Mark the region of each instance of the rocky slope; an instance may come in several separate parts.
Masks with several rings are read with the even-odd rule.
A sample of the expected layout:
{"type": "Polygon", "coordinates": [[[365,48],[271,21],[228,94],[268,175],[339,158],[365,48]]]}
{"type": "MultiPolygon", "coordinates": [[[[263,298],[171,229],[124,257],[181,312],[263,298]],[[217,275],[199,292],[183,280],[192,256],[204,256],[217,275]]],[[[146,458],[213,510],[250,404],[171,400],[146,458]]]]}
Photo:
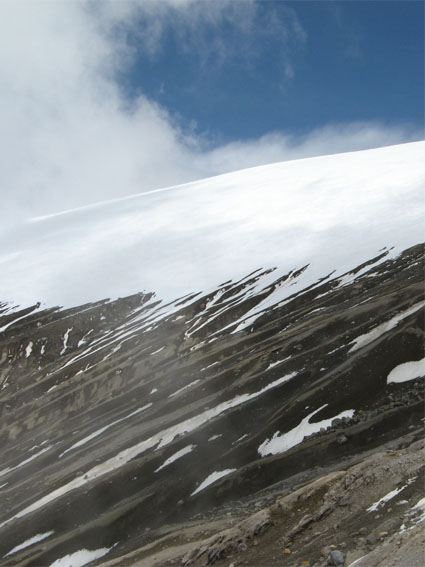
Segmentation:
{"type": "Polygon", "coordinates": [[[420,243],[396,255],[386,249],[341,275],[330,274],[305,287],[297,285],[307,266],[282,274],[264,267],[235,282],[230,280],[207,293],[193,293],[165,305],[151,293],[141,293],[113,301],[104,300],[69,309],[30,307],[20,310],[3,303],[0,308],[0,437],[2,449],[0,476],[0,556],[4,565],[126,565],[285,565],[348,565],[358,559],[356,567],[423,564],[423,499],[424,247],[420,243]],[[284,300],[273,300],[284,289],[284,300]]]}

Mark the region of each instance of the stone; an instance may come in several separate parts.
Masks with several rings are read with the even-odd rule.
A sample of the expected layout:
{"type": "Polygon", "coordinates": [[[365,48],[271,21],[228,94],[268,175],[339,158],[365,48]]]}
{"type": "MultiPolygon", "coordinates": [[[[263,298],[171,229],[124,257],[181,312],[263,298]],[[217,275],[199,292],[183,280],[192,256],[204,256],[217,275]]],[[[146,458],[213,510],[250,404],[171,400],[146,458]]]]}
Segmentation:
{"type": "Polygon", "coordinates": [[[343,553],[340,551],[335,549],[330,552],[328,559],[328,565],[331,566],[343,566],[345,562],[345,558],[343,553]]]}

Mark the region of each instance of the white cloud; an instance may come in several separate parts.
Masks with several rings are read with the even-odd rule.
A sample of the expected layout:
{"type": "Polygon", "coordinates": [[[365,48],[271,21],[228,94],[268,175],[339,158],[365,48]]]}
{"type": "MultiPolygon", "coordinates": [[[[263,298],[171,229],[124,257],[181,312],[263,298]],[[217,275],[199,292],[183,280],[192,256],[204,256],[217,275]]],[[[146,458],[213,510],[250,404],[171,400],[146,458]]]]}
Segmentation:
{"type": "MultiPolygon", "coordinates": [[[[0,5],[0,82],[2,86],[0,105],[0,175],[3,216],[2,224],[15,221],[17,217],[47,213],[208,176],[248,166],[317,154],[388,144],[412,139],[415,135],[403,128],[390,129],[377,125],[334,126],[313,132],[299,140],[281,133],[271,133],[257,140],[242,141],[211,149],[205,140],[188,131],[183,132],[163,107],[142,95],[130,104],[121,91],[117,77],[134,56],[133,35],[142,32],[141,43],[153,56],[160,47],[163,36],[172,28],[187,50],[197,44],[208,60],[212,52],[202,35],[201,21],[219,27],[225,20],[248,49],[254,46],[254,26],[258,27],[258,5],[250,1],[243,3],[244,10],[236,10],[234,2],[207,3],[190,0],[178,0],[88,3],[77,1],[70,2],[27,2],[3,1],[0,5]]],[[[305,35],[293,12],[288,11],[284,20],[268,15],[268,33],[286,34],[287,41],[305,41],[305,35]]],[[[217,33],[213,47],[219,58],[229,57],[229,43],[217,33]]],[[[288,57],[284,62],[288,78],[295,72],[288,57]]]]}
{"type": "Polygon", "coordinates": [[[296,136],[279,132],[267,134],[258,139],[233,142],[206,153],[200,158],[206,170],[219,173],[269,163],[343,152],[360,150],[396,144],[413,140],[419,139],[420,133],[404,126],[385,126],[378,123],[368,122],[356,122],[345,124],[337,124],[315,129],[305,135],[296,136]]]}

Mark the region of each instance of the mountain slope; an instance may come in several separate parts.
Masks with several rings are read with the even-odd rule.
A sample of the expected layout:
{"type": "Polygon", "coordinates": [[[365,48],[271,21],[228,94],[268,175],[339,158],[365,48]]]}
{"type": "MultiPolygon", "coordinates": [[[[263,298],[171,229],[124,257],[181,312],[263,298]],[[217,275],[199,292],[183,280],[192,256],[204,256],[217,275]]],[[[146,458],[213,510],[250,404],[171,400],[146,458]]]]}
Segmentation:
{"type": "Polygon", "coordinates": [[[421,244],[425,172],[420,159],[423,143],[260,168],[41,220],[22,228],[11,252],[3,259],[6,302],[0,306],[0,439],[3,446],[0,471],[0,553],[6,565],[52,565],[62,557],[65,565],[91,560],[116,565],[206,564],[232,556],[248,565],[299,565],[303,561],[326,565],[333,549],[323,552],[322,546],[338,543],[346,560],[370,553],[385,537],[379,533],[397,534],[403,523],[411,539],[420,527],[423,451],[421,432],[423,414],[424,248],[421,244]],[[36,268],[33,288],[16,278],[27,261],[36,268]],[[96,271],[103,263],[115,277],[103,282],[96,271]],[[392,490],[398,493],[376,505],[376,512],[385,507],[385,515],[366,511],[392,490]],[[117,297],[116,280],[128,296],[110,301],[103,297],[117,297]],[[149,291],[135,293],[135,283],[149,291]],[[66,309],[53,306],[60,297],[66,309]],[[250,200],[257,192],[262,195],[253,205],[250,200]],[[364,524],[369,531],[359,544],[364,524]],[[301,489],[292,500],[287,494],[301,489]]]}
{"type": "MultiPolygon", "coordinates": [[[[212,290],[229,279],[235,281],[258,269],[278,268],[271,280],[309,265],[296,284],[301,289],[332,273],[337,276],[378,255],[381,249],[395,247],[398,252],[423,241],[425,170],[423,159],[425,141],[372,150],[279,163],[236,172],[185,185],[100,204],[61,214],[35,219],[0,237],[2,274],[1,289],[2,300],[22,307],[40,302],[48,307],[58,305],[70,307],[110,297],[125,297],[140,291],[155,292],[158,299],[170,301],[187,294],[212,290]]],[[[282,294],[282,298],[293,292],[293,286],[282,294]]]]}

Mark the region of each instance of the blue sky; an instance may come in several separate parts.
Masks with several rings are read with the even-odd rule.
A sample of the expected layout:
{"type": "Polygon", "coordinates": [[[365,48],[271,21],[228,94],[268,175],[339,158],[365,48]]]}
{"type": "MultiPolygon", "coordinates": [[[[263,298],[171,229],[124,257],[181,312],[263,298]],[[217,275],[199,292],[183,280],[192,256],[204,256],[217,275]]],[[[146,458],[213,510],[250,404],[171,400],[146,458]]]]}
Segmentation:
{"type": "MultiPolygon", "coordinates": [[[[215,20],[199,23],[197,33],[181,35],[181,22],[167,21],[159,44],[154,52],[147,52],[133,33],[132,42],[137,51],[132,67],[120,78],[130,97],[141,91],[164,106],[186,126],[196,123],[196,130],[221,143],[242,138],[256,138],[276,129],[302,135],[315,128],[336,122],[377,121],[387,124],[409,124],[421,129],[424,121],[424,2],[411,0],[393,1],[304,1],[276,2],[271,0],[256,3],[258,7],[248,39],[232,21],[215,20]],[[200,34],[209,38],[210,48],[198,40],[200,34]],[[267,32],[271,19],[275,22],[274,29],[267,32]],[[216,46],[225,45],[226,57],[216,46]]],[[[233,4],[243,13],[243,2],[234,0],[233,4]]]]}
{"type": "Polygon", "coordinates": [[[0,188],[5,223],[40,214],[46,214],[269,163],[409,142],[424,138],[424,58],[423,1],[294,1],[282,2],[251,0],[77,0],[62,2],[1,0],[0,5],[0,156],[0,188]]]}

